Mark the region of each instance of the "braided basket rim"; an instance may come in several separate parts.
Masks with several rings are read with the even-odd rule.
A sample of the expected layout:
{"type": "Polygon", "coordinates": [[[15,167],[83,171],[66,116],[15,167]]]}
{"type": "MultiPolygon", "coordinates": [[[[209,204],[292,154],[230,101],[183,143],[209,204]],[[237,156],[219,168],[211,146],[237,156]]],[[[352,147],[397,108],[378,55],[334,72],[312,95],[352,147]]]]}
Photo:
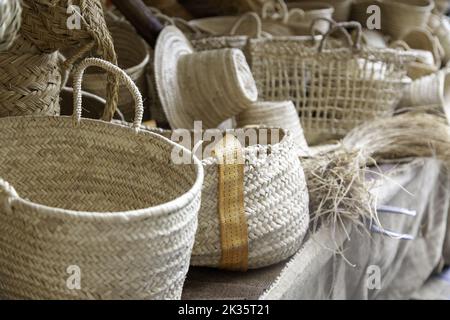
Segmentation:
{"type": "MultiPolygon", "coordinates": [[[[150,217],[168,214],[185,207],[192,203],[201,193],[203,182],[203,167],[199,159],[195,155],[192,157],[196,176],[195,181],[188,191],[174,199],[168,202],[152,207],[134,210],[114,212],[79,211],[53,207],[46,205],[36,203],[20,196],[11,196],[13,201],[18,201],[28,206],[38,209],[40,213],[52,216],[64,214],[65,218],[82,219],[89,219],[107,221],[125,220],[130,221],[144,219],[150,217]]],[[[127,131],[132,134],[147,136],[154,139],[159,140],[172,147],[180,148],[184,152],[192,153],[180,145],[166,138],[159,134],[145,130],[140,130],[136,133],[135,129],[131,127],[131,124],[127,124],[116,122],[110,123],[100,120],[82,118],[79,123],[84,127],[83,130],[89,131],[89,127],[93,127],[98,126],[111,129],[127,131]]],[[[22,117],[14,117],[0,118],[0,131],[5,123],[24,122],[28,123],[33,121],[40,124],[43,131],[48,127],[52,121],[60,124],[65,123],[68,129],[71,125],[75,129],[72,116],[60,116],[56,117],[40,116],[24,116],[22,117]],[[44,126],[47,121],[48,123],[44,126]]]]}

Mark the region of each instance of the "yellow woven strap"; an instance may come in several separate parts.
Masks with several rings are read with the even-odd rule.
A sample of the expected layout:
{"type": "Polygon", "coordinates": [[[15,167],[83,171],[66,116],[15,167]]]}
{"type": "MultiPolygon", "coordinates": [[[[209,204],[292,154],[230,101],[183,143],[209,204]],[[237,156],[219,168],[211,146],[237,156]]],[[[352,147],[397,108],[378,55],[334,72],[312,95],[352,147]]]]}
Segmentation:
{"type": "Polygon", "coordinates": [[[242,152],[242,148],[238,140],[232,135],[226,134],[224,138],[215,146],[214,153],[218,161],[218,171],[219,175],[218,192],[218,209],[220,222],[221,244],[221,254],[220,269],[239,271],[246,271],[248,268],[248,228],[244,208],[244,161],[242,152]]]}

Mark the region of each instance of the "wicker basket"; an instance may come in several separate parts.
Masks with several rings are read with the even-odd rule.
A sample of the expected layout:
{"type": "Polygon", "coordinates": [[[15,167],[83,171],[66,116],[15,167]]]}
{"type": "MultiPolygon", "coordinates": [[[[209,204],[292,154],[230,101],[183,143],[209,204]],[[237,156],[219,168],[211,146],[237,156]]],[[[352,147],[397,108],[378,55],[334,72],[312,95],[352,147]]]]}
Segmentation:
{"type": "MultiPolygon", "coordinates": [[[[43,52],[52,53],[58,50],[61,51],[70,50],[74,48],[78,49],[73,55],[68,58],[62,66],[68,70],[73,64],[87,56],[90,51],[111,63],[118,64],[112,40],[105,22],[101,0],[22,0],[23,8],[21,34],[43,52]],[[77,21],[79,19],[79,25],[70,23],[77,21]]],[[[108,78],[107,89],[108,95],[112,95],[107,100],[108,104],[103,118],[107,121],[111,119],[117,107],[118,97],[118,85],[113,76],[108,78]]]]}
{"type": "Polygon", "coordinates": [[[19,30],[21,23],[21,13],[22,9],[20,0],[9,0],[0,2],[0,52],[6,50],[10,47],[14,40],[19,30]]]}
{"type": "Polygon", "coordinates": [[[412,29],[418,27],[425,27],[427,24],[434,6],[434,0],[380,0],[382,12],[382,16],[381,23],[383,32],[389,35],[395,39],[399,39],[412,29]]]}
{"type": "Polygon", "coordinates": [[[174,147],[191,155],[189,151],[156,134],[139,130],[143,113],[142,99],[137,88],[125,73],[110,63],[94,58],[83,61],[75,73],[75,111],[73,117],[14,117],[0,119],[0,133],[4,140],[0,147],[0,288],[0,297],[10,299],[179,299],[188,268],[197,225],[197,215],[203,178],[203,169],[198,159],[193,157],[192,165],[176,165],[170,160],[174,147]],[[81,118],[81,80],[84,69],[90,66],[102,67],[119,76],[127,85],[136,100],[137,110],[133,125],[122,125],[81,118]],[[72,278],[81,275],[80,283],[72,278]]]}
{"type": "MultiPolygon", "coordinates": [[[[240,131],[245,136],[249,137],[245,143],[239,139],[243,147],[243,181],[233,176],[232,184],[236,186],[243,185],[243,196],[246,227],[244,224],[248,252],[244,258],[246,267],[253,269],[275,264],[288,258],[297,252],[301,246],[309,225],[309,211],[308,206],[309,198],[303,171],[298,155],[297,149],[290,134],[282,130],[273,128],[248,128],[235,130],[237,136],[240,131]]],[[[199,214],[198,228],[190,265],[199,266],[205,266],[236,270],[235,266],[224,267],[222,263],[223,255],[223,241],[224,227],[219,218],[219,208],[221,204],[220,189],[220,163],[217,157],[210,155],[208,151],[214,149],[208,144],[203,142],[203,164],[205,175],[202,193],[202,202],[199,214]]],[[[148,129],[176,139],[183,137],[183,146],[188,140],[192,143],[184,146],[194,148],[195,140],[184,136],[189,133],[184,130],[164,131],[157,129],[148,129]]],[[[221,130],[208,131],[219,140],[224,134],[221,130]]],[[[239,205],[233,201],[231,205],[239,205]]],[[[197,152],[202,150],[198,147],[197,152]]]]}
{"type": "MultiPolygon", "coordinates": [[[[108,27],[112,37],[118,60],[118,66],[124,70],[128,74],[138,87],[145,100],[147,99],[147,82],[145,72],[150,59],[148,50],[144,40],[137,35],[133,27],[128,23],[124,21],[116,21],[112,22],[108,22],[108,27]]],[[[104,84],[106,80],[106,75],[100,70],[93,70],[84,76],[84,81],[83,90],[87,91],[106,99],[107,89],[104,84]]],[[[122,112],[127,121],[132,121],[134,114],[134,103],[133,98],[128,91],[125,85],[121,85],[119,89],[118,109],[122,112]]]]}
{"type": "Polygon", "coordinates": [[[0,52],[0,117],[31,115],[59,115],[59,102],[58,98],[62,83],[62,79],[59,66],[60,58],[56,52],[47,54],[40,51],[31,43],[19,35],[10,49],[4,52],[0,52]]]}
{"type": "Polygon", "coordinates": [[[357,27],[358,35],[361,31],[361,26],[356,23],[341,23],[334,25],[331,31],[324,36],[318,45],[308,41],[303,41],[272,39],[259,39],[250,41],[250,50],[252,61],[252,69],[261,99],[268,101],[277,101],[292,100],[296,105],[307,140],[309,144],[320,143],[328,135],[340,137],[359,124],[377,117],[390,116],[401,97],[403,88],[409,83],[406,74],[406,66],[415,59],[414,55],[400,50],[360,48],[359,40],[353,41],[348,33],[345,37],[352,47],[340,46],[326,49],[325,45],[331,33],[339,30],[346,34],[344,27],[357,27]]]}

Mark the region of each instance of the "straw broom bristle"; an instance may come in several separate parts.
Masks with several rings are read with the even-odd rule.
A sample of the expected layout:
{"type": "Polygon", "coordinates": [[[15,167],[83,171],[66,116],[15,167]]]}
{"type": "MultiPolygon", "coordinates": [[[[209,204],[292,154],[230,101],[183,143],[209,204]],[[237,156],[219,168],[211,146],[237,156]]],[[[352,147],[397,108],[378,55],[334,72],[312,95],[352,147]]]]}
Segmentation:
{"type": "Polygon", "coordinates": [[[381,227],[376,210],[376,200],[371,192],[372,183],[366,179],[365,175],[370,165],[377,165],[374,159],[399,159],[409,157],[435,157],[441,160],[446,164],[450,164],[450,128],[444,119],[433,115],[407,113],[388,119],[379,119],[356,128],[347,135],[336,150],[307,159],[302,159],[310,195],[310,209],[312,213],[312,232],[316,231],[318,227],[324,225],[332,227],[333,233],[338,228],[343,228],[349,239],[348,222],[360,230],[367,230],[367,226],[374,223],[381,227]]]}

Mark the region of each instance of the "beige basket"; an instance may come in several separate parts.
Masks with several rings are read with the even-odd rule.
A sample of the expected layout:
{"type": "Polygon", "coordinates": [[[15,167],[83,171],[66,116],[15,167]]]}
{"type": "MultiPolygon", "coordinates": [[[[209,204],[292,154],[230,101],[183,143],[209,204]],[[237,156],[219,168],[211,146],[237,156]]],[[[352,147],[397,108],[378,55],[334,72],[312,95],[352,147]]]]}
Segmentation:
{"type": "Polygon", "coordinates": [[[179,299],[188,267],[196,230],[201,188],[203,179],[203,169],[198,159],[193,156],[192,165],[176,165],[171,160],[172,150],[177,149],[191,155],[189,151],[157,134],[140,130],[143,108],[139,91],[128,76],[118,68],[107,62],[94,58],[83,61],[75,73],[75,111],[73,117],[14,117],[0,119],[0,133],[4,140],[0,147],[0,296],[9,299],[179,299]],[[82,73],[89,66],[101,67],[117,75],[125,82],[136,100],[137,110],[133,125],[122,125],[81,118],[82,103],[80,98],[82,73]],[[79,283],[75,280],[78,274],[81,278],[79,283]]]}
{"type": "MultiPolygon", "coordinates": [[[[82,59],[90,52],[94,52],[102,58],[111,62],[117,65],[117,58],[114,49],[113,43],[104,19],[101,0],[79,0],[75,2],[71,0],[22,0],[23,8],[21,34],[35,45],[42,51],[48,53],[54,52],[58,50],[63,51],[78,48],[77,52],[67,60],[63,66],[68,69],[76,62],[82,59]]],[[[118,91],[118,85],[114,77],[108,77],[107,90],[109,96],[107,100],[108,105],[105,110],[104,119],[110,121],[117,107],[118,91]]]]}
{"type": "Polygon", "coordinates": [[[350,19],[352,4],[352,0],[324,0],[324,2],[331,4],[334,8],[333,18],[335,21],[342,22],[349,21],[350,19]]]}
{"type": "Polygon", "coordinates": [[[437,110],[440,114],[445,113],[450,123],[450,69],[445,69],[430,75],[419,79],[413,82],[411,86],[405,92],[399,106],[401,108],[422,109],[429,111],[437,110]]]}
{"type": "Polygon", "coordinates": [[[59,115],[59,102],[58,98],[62,83],[62,79],[59,66],[60,58],[56,52],[47,54],[40,51],[31,43],[19,35],[10,49],[5,52],[0,52],[0,117],[31,115],[59,115]]]}
{"type": "MultiPolygon", "coordinates": [[[[147,99],[147,82],[145,74],[147,65],[150,59],[148,50],[144,40],[137,35],[133,27],[128,23],[124,21],[114,21],[107,24],[112,37],[118,61],[118,66],[124,70],[128,74],[138,87],[145,100],[147,99]]],[[[106,74],[98,70],[94,70],[85,75],[83,89],[94,94],[106,99],[107,93],[107,89],[104,85],[106,81],[106,74]]],[[[134,114],[134,103],[133,98],[128,91],[125,85],[120,85],[119,90],[118,108],[123,114],[126,121],[132,121],[134,114]]]]}
{"type": "MultiPolygon", "coordinates": [[[[231,183],[236,186],[243,185],[243,197],[246,226],[242,225],[245,230],[248,252],[245,256],[240,257],[247,261],[235,260],[244,263],[250,269],[259,268],[280,262],[297,253],[301,246],[309,225],[308,193],[304,173],[298,157],[298,153],[290,134],[276,128],[248,128],[240,130],[243,136],[247,136],[247,142],[241,141],[244,167],[243,181],[233,177],[231,183]]],[[[235,270],[236,265],[225,267],[221,263],[223,259],[223,226],[219,219],[219,207],[221,202],[219,194],[220,187],[219,176],[219,161],[217,157],[211,156],[207,150],[213,150],[209,144],[203,143],[203,164],[205,175],[202,193],[202,202],[199,214],[198,228],[190,265],[216,267],[235,270]]],[[[160,133],[168,137],[183,137],[183,145],[190,140],[185,130],[163,131],[156,129],[149,129],[160,133]]],[[[213,136],[220,140],[225,133],[219,130],[214,130],[213,136]]],[[[185,147],[194,147],[195,141],[185,147]]],[[[229,205],[238,205],[235,201],[229,205]]]]}
{"type": "Polygon", "coordinates": [[[291,101],[269,102],[262,102],[255,102],[251,107],[236,117],[237,127],[258,126],[266,126],[280,128],[290,132],[296,145],[299,149],[299,153],[301,156],[305,156],[309,155],[309,149],[294,105],[291,101]]]}
{"type": "Polygon", "coordinates": [[[14,40],[19,30],[21,23],[21,13],[22,9],[20,0],[9,0],[0,2],[0,52],[6,50],[10,47],[14,40]]]}
{"type": "Polygon", "coordinates": [[[319,143],[329,135],[341,137],[357,125],[375,118],[391,116],[401,97],[402,91],[410,81],[406,76],[406,66],[415,59],[414,55],[400,50],[360,48],[359,40],[353,41],[348,33],[346,37],[350,47],[340,46],[326,49],[325,45],[331,33],[339,30],[346,34],[344,27],[356,27],[360,34],[361,26],[356,23],[342,23],[334,25],[331,31],[325,35],[318,45],[311,44],[311,40],[303,41],[268,39],[251,40],[250,49],[252,60],[252,70],[262,100],[273,101],[292,100],[296,106],[309,145],[319,143]]]}
{"type": "Polygon", "coordinates": [[[399,39],[406,34],[412,29],[418,27],[425,27],[427,24],[434,6],[433,0],[380,0],[382,12],[382,16],[381,23],[383,32],[389,35],[395,39],[399,39]]]}

